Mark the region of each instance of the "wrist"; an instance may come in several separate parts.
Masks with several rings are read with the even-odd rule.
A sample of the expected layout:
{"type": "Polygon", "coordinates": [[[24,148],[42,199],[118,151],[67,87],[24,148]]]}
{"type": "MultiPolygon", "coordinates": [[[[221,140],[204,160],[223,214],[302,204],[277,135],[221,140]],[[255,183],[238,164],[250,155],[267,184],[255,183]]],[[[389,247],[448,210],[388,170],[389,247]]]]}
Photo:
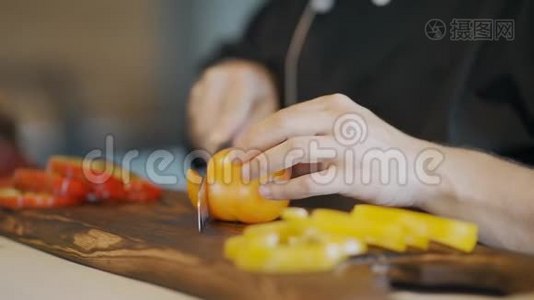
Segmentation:
{"type": "Polygon", "coordinates": [[[419,140],[418,146],[415,153],[412,154],[413,160],[412,170],[415,181],[414,197],[413,202],[415,207],[422,209],[427,210],[437,202],[455,198],[455,190],[451,178],[455,176],[451,172],[451,164],[455,159],[456,155],[453,148],[448,147],[425,141],[419,140]]]}
{"type": "Polygon", "coordinates": [[[259,97],[262,98],[275,101],[277,98],[278,93],[275,78],[271,71],[262,63],[250,60],[242,59],[229,59],[224,61],[220,62],[219,66],[228,68],[239,77],[242,82],[252,87],[259,97]]]}
{"type": "Polygon", "coordinates": [[[229,68],[238,72],[244,76],[248,76],[262,83],[272,85],[274,88],[274,80],[271,71],[263,64],[259,62],[254,61],[245,59],[233,58],[229,58],[218,63],[213,67],[229,68]]]}

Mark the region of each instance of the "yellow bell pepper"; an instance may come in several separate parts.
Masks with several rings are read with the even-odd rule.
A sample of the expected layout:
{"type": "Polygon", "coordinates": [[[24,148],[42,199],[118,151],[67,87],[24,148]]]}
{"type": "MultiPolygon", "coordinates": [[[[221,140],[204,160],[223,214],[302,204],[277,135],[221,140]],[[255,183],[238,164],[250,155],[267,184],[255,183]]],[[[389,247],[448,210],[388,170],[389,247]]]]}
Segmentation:
{"type": "Polygon", "coordinates": [[[310,219],[313,225],[320,230],[330,233],[349,236],[360,239],[371,245],[382,247],[386,249],[398,252],[403,252],[406,250],[405,233],[401,227],[391,224],[375,222],[370,222],[363,220],[352,218],[350,214],[345,212],[329,209],[317,209],[312,212],[310,219]]]}
{"type": "Polygon", "coordinates": [[[391,213],[391,208],[380,207],[371,205],[362,205],[356,205],[351,214],[353,219],[366,223],[372,226],[371,224],[380,224],[383,226],[394,226],[403,231],[404,241],[408,246],[424,250],[428,249],[429,243],[428,235],[423,231],[409,218],[403,222],[397,213],[391,213]],[[380,212],[374,211],[370,211],[375,207],[380,209],[380,212]]]}
{"type": "MultiPolygon", "coordinates": [[[[208,203],[210,215],[213,219],[225,221],[237,221],[251,224],[271,221],[279,217],[281,213],[289,204],[289,200],[272,200],[264,198],[259,192],[260,180],[256,179],[246,182],[243,178],[241,172],[242,166],[240,162],[231,160],[233,149],[225,149],[218,152],[208,161],[207,172],[205,180],[205,196],[208,203]]],[[[198,195],[202,178],[199,173],[191,169],[186,172],[187,186],[187,191],[192,205],[196,207],[198,195]]],[[[289,171],[283,170],[269,176],[273,179],[289,179],[289,171]]]]}
{"type": "Polygon", "coordinates": [[[235,263],[239,268],[250,271],[258,271],[270,273],[288,273],[311,272],[325,271],[330,270],[347,257],[336,244],[318,243],[313,244],[287,245],[282,245],[275,248],[271,248],[244,246],[245,247],[235,259],[235,263]]]}
{"type": "Polygon", "coordinates": [[[244,230],[243,235],[230,238],[225,242],[225,256],[233,261],[239,268],[250,271],[286,273],[321,271],[330,270],[349,256],[364,253],[367,249],[366,244],[353,237],[322,232],[316,228],[307,220],[303,221],[300,217],[289,221],[278,221],[270,223],[249,226],[244,230]]]}
{"type": "Polygon", "coordinates": [[[282,211],[281,218],[283,220],[288,220],[306,219],[308,216],[308,212],[306,209],[297,207],[288,207],[282,211]]]}
{"type": "Polygon", "coordinates": [[[225,257],[233,261],[239,268],[250,271],[285,273],[324,271],[332,269],[350,256],[366,253],[368,244],[399,252],[405,251],[407,246],[426,249],[430,240],[467,252],[472,251],[477,241],[477,226],[473,224],[406,210],[368,205],[357,205],[350,214],[345,212],[329,209],[315,209],[309,217],[306,210],[297,208],[289,208],[282,212],[282,220],[273,222],[248,226],[241,235],[227,239],[224,249],[225,257]]]}
{"type": "Polygon", "coordinates": [[[331,270],[338,264],[351,255],[356,255],[365,252],[366,248],[365,244],[357,240],[344,237],[329,237],[324,239],[310,240],[293,239],[291,243],[283,243],[273,246],[267,236],[253,238],[240,236],[229,240],[226,245],[225,250],[226,257],[233,260],[237,267],[250,271],[285,273],[312,272],[331,270]]]}
{"type": "MultiPolygon", "coordinates": [[[[476,245],[478,229],[476,225],[471,223],[435,216],[429,214],[402,209],[381,207],[372,205],[356,205],[351,214],[355,219],[364,220],[372,220],[386,223],[399,224],[408,231],[413,240],[412,242],[420,241],[422,246],[424,246],[424,239],[428,239],[465,252],[471,252],[476,245]]],[[[427,247],[419,247],[424,249],[427,247]]]]}
{"type": "Polygon", "coordinates": [[[239,256],[245,245],[249,247],[268,248],[275,247],[278,243],[278,238],[276,234],[272,233],[273,234],[268,234],[256,236],[235,236],[228,239],[225,243],[224,252],[226,257],[230,259],[234,259],[239,256]]]}

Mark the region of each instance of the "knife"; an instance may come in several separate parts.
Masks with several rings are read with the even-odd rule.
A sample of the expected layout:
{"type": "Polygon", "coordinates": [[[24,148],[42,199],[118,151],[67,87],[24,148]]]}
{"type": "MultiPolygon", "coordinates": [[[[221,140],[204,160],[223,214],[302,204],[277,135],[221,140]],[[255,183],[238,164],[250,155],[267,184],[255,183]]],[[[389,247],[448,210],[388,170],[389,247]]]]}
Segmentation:
{"type": "MultiPolygon", "coordinates": [[[[202,177],[199,190],[197,197],[197,226],[198,232],[202,233],[206,226],[208,222],[210,217],[209,212],[209,206],[206,195],[206,189],[207,167],[207,161],[195,161],[193,166],[202,177]]],[[[231,146],[230,142],[222,144],[217,151],[231,146]]]]}
{"type": "Polygon", "coordinates": [[[205,175],[202,179],[198,195],[197,208],[197,228],[200,233],[202,233],[209,219],[209,208],[206,197],[206,186],[205,182],[206,180],[205,175]]]}

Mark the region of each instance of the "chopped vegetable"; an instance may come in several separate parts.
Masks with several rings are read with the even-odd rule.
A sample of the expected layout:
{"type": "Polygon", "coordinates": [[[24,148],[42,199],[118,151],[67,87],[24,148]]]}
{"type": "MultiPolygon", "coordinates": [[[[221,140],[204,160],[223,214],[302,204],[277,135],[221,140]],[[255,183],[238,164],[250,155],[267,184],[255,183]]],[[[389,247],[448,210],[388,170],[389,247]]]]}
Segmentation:
{"type": "Polygon", "coordinates": [[[323,233],[319,231],[309,230],[303,223],[290,221],[280,221],[272,223],[251,226],[243,235],[230,238],[225,244],[225,256],[234,261],[237,266],[248,271],[274,272],[279,273],[313,272],[330,270],[349,256],[366,252],[366,245],[359,240],[351,237],[323,233]]]}
{"type": "Polygon", "coordinates": [[[84,170],[83,159],[59,156],[54,156],[49,160],[47,170],[17,168],[12,178],[4,180],[0,190],[0,207],[12,209],[60,207],[80,204],[86,201],[116,201],[147,202],[159,200],[162,189],[130,172],[125,172],[121,167],[105,161],[95,161],[89,166],[88,170],[84,170]],[[101,182],[95,182],[85,175],[90,174],[96,175],[103,174],[109,169],[109,175],[101,182]]]}
{"type": "Polygon", "coordinates": [[[49,173],[43,170],[33,169],[17,169],[14,174],[12,181],[13,187],[22,191],[38,193],[46,193],[58,197],[62,197],[64,196],[74,198],[83,201],[89,191],[88,186],[82,181],[72,178],[68,178],[55,174],[49,173]]]}
{"type": "Polygon", "coordinates": [[[477,237],[478,229],[476,225],[471,223],[436,216],[424,213],[395,208],[388,208],[370,205],[357,205],[352,212],[352,216],[357,219],[367,220],[371,220],[375,222],[381,222],[401,225],[405,230],[409,231],[409,236],[412,237],[413,244],[421,243],[420,246],[424,246],[424,238],[465,252],[471,252],[474,248],[477,242],[477,237]]]}
{"type": "Polygon", "coordinates": [[[312,212],[311,218],[312,224],[321,230],[327,232],[341,235],[350,236],[360,239],[371,245],[382,247],[392,251],[401,252],[405,251],[407,246],[405,242],[405,233],[403,229],[394,225],[377,222],[369,222],[352,218],[349,213],[330,209],[317,209],[312,212]]]}
{"type": "Polygon", "coordinates": [[[309,217],[306,210],[299,208],[287,208],[282,213],[282,220],[273,222],[248,226],[241,235],[232,237],[226,241],[224,249],[225,257],[233,261],[237,267],[249,271],[275,273],[293,273],[331,270],[350,256],[364,254],[367,249],[367,244],[402,253],[409,245],[423,250],[427,249],[429,241],[435,241],[465,252],[472,252],[477,240],[477,226],[473,224],[406,210],[368,205],[357,205],[351,213],[328,209],[315,209],[309,217]]]}
{"type": "Polygon", "coordinates": [[[286,220],[304,219],[308,217],[308,213],[306,209],[297,207],[290,207],[283,210],[281,215],[281,219],[286,220]]]}
{"type": "Polygon", "coordinates": [[[15,210],[26,208],[44,208],[61,207],[77,205],[81,203],[81,200],[76,198],[65,196],[56,196],[46,193],[23,192],[14,188],[0,188],[0,207],[3,207],[15,210]]]}
{"type": "MultiPolygon", "coordinates": [[[[205,181],[206,187],[206,195],[209,208],[210,214],[214,219],[228,221],[237,221],[245,223],[259,223],[271,221],[279,217],[282,212],[288,205],[289,201],[285,200],[269,200],[260,195],[259,190],[260,180],[254,180],[245,182],[241,174],[241,165],[230,160],[231,149],[226,149],[215,154],[208,163],[207,176],[205,181]]],[[[187,190],[191,203],[196,206],[197,198],[201,180],[201,176],[193,170],[187,171],[187,190]]],[[[284,171],[273,175],[273,178],[278,179],[287,178],[288,174],[284,171]]]]}
{"type": "Polygon", "coordinates": [[[161,189],[153,184],[147,181],[111,162],[103,160],[95,160],[88,165],[88,169],[84,170],[83,158],[60,156],[54,156],[49,159],[47,168],[48,172],[61,175],[68,178],[72,178],[84,181],[91,189],[89,196],[92,200],[109,201],[149,202],[158,200],[161,196],[161,189]],[[98,176],[105,175],[104,180],[97,182],[88,178],[88,175],[98,176]]]}

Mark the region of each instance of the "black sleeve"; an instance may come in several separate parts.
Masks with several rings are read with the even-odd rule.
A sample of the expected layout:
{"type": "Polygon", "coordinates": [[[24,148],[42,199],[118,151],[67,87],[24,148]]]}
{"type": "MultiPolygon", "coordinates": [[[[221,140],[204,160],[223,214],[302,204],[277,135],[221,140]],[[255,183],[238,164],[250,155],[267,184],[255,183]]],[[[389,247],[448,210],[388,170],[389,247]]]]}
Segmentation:
{"type": "MultiPolygon", "coordinates": [[[[473,115],[487,124],[485,132],[479,132],[478,136],[494,134],[492,140],[498,144],[493,150],[498,154],[529,165],[534,166],[534,38],[534,23],[533,14],[534,6],[530,0],[505,2],[500,18],[514,20],[514,35],[512,41],[492,41],[487,43],[488,47],[481,52],[480,57],[481,62],[476,74],[477,82],[474,89],[474,97],[484,104],[484,110],[478,110],[478,114],[473,115]]],[[[479,138],[475,136],[473,140],[479,138]]]]}
{"type": "Polygon", "coordinates": [[[534,4],[530,1],[522,1],[523,5],[521,7],[519,15],[517,19],[517,45],[510,54],[510,58],[513,62],[512,69],[518,78],[519,94],[514,104],[529,135],[531,143],[515,154],[515,158],[520,161],[528,164],[534,167],[534,4]]]}
{"type": "Polygon", "coordinates": [[[307,2],[302,0],[271,0],[266,3],[256,14],[250,21],[244,34],[238,42],[224,45],[203,65],[203,69],[226,59],[236,58],[248,60],[263,64],[272,74],[280,96],[283,77],[283,70],[285,55],[295,26],[303,9],[307,2]]]}

